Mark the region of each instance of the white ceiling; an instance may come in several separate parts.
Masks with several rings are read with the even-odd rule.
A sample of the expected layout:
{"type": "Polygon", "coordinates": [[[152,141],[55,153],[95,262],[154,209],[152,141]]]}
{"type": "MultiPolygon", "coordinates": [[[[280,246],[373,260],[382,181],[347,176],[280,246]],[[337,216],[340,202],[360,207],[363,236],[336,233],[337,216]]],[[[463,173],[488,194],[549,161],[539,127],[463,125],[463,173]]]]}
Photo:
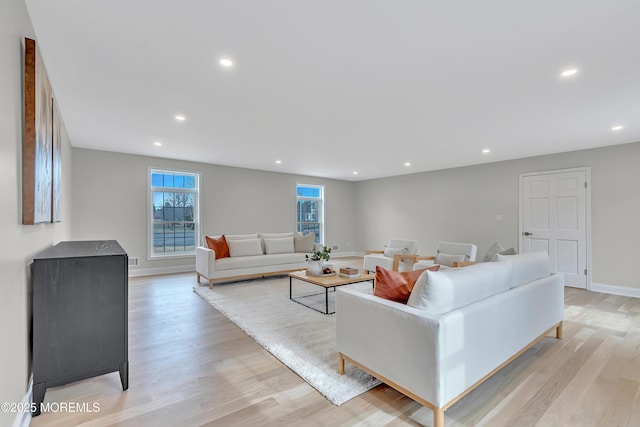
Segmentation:
{"type": "Polygon", "coordinates": [[[587,148],[640,141],[640,0],[540,0],[536,1],[490,0],[485,1],[381,0],[104,0],[26,0],[39,44],[73,146],[347,180],[361,180],[587,148]],[[560,73],[571,66],[579,70],[574,78],[560,78],[560,73]],[[232,58],[235,66],[226,70],[217,63],[221,57],[232,58]],[[182,113],[187,120],[179,124],[173,117],[182,113]],[[615,124],[625,125],[619,132],[609,130],[615,124]]]}

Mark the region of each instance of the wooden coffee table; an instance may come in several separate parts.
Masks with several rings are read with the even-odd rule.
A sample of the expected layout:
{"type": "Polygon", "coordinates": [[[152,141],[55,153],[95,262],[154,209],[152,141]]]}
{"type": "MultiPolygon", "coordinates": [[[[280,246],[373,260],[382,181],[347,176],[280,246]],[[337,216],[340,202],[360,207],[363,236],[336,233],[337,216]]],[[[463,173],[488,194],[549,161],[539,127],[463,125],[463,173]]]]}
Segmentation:
{"type": "MultiPolygon", "coordinates": [[[[294,301],[300,304],[325,314],[334,314],[335,311],[329,313],[329,290],[332,289],[335,291],[336,287],[351,284],[370,281],[374,284],[375,274],[363,273],[356,277],[345,277],[338,274],[322,276],[317,276],[307,275],[307,271],[297,271],[289,273],[290,287],[290,300],[294,301]],[[325,288],[325,311],[319,310],[316,308],[306,304],[300,300],[302,297],[293,297],[292,287],[293,279],[302,281],[325,288]]],[[[321,293],[315,294],[305,295],[304,298],[315,295],[320,295],[321,293]]]]}

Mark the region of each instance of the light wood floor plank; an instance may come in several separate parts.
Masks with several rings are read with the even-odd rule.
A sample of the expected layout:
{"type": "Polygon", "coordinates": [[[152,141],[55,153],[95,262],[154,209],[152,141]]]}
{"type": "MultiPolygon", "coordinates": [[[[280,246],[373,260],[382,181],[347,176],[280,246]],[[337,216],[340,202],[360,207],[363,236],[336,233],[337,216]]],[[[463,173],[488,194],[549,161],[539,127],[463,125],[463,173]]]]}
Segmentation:
{"type": "Polygon", "coordinates": [[[620,341],[619,337],[608,336],[603,343],[592,355],[580,369],[569,383],[560,394],[553,402],[549,408],[536,424],[541,427],[559,427],[568,425],[571,417],[578,409],[586,393],[590,389],[598,374],[608,362],[610,357],[615,351],[616,347],[620,341]]]}
{"type": "MultiPolygon", "coordinates": [[[[130,279],[129,302],[129,337],[130,389],[122,393],[118,376],[114,373],[50,389],[46,393],[45,402],[98,402],[101,411],[93,413],[52,412],[33,418],[33,427],[81,425],[94,427],[111,426],[244,426],[248,425],[285,426],[432,426],[432,412],[385,385],[379,386],[338,407],[333,405],[231,322],[191,291],[196,284],[195,273],[134,278],[130,279]]],[[[628,427],[640,425],[640,300],[566,288],[564,339],[545,338],[445,412],[445,422],[448,427],[491,426],[569,426],[628,427]]],[[[341,259],[346,264],[361,267],[362,258],[341,259]]]]}

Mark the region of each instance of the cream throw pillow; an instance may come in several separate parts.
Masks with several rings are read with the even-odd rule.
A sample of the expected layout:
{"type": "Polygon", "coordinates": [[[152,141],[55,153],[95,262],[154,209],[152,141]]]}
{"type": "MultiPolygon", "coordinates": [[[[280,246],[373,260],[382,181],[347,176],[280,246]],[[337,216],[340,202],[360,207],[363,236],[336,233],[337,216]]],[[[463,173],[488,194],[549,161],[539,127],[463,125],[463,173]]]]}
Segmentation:
{"type": "Polygon", "coordinates": [[[284,237],[286,238],[264,239],[263,240],[265,248],[265,254],[294,253],[294,241],[293,237],[284,237]]]}
{"type": "Polygon", "coordinates": [[[256,232],[252,234],[233,235],[229,235],[225,234],[225,238],[227,241],[234,240],[240,240],[255,239],[259,238],[259,236],[256,232]]]}
{"type": "Polygon", "coordinates": [[[294,235],[293,231],[288,233],[259,233],[259,235],[258,235],[262,240],[262,247],[263,253],[267,253],[264,240],[267,239],[277,239],[291,237],[292,239],[294,235]]]}
{"type": "Polygon", "coordinates": [[[290,233],[259,233],[259,237],[263,239],[274,239],[291,237],[291,238],[295,237],[293,232],[288,232],[290,233]]]}
{"type": "Polygon", "coordinates": [[[315,233],[311,232],[305,235],[301,234],[303,233],[296,232],[294,238],[294,248],[295,252],[309,253],[314,251],[315,233]]]}
{"type": "Polygon", "coordinates": [[[263,255],[261,241],[258,237],[254,239],[234,240],[228,240],[227,243],[229,251],[231,257],[236,257],[258,255],[263,255]]]}
{"type": "Polygon", "coordinates": [[[505,250],[505,248],[497,242],[495,242],[487,251],[483,259],[483,262],[489,262],[494,261],[495,256],[501,252],[505,250]]]}

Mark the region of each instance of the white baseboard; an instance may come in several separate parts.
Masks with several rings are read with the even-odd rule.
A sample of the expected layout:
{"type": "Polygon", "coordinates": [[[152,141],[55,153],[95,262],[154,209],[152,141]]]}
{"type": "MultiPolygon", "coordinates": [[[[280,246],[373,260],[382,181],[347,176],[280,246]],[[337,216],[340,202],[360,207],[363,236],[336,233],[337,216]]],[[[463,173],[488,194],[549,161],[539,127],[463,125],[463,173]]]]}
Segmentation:
{"type": "Polygon", "coordinates": [[[600,292],[615,295],[631,297],[640,298],[640,288],[632,288],[612,285],[596,283],[592,282],[589,290],[596,292],[600,292]]]}
{"type": "MultiPolygon", "coordinates": [[[[32,418],[30,412],[18,411],[13,423],[13,427],[29,427],[32,418]]],[[[27,387],[27,391],[23,399],[22,403],[23,407],[28,407],[31,402],[31,393],[32,389],[33,377],[31,376],[29,383],[27,387]]]]}
{"type": "Polygon", "coordinates": [[[353,251],[349,252],[332,252],[331,254],[331,258],[338,258],[345,257],[358,256],[358,254],[353,251]]]}
{"type": "Polygon", "coordinates": [[[129,268],[128,275],[130,277],[134,277],[154,275],[167,274],[176,273],[191,272],[195,272],[195,265],[185,265],[181,266],[160,267],[156,268],[134,269],[129,268]]]}

